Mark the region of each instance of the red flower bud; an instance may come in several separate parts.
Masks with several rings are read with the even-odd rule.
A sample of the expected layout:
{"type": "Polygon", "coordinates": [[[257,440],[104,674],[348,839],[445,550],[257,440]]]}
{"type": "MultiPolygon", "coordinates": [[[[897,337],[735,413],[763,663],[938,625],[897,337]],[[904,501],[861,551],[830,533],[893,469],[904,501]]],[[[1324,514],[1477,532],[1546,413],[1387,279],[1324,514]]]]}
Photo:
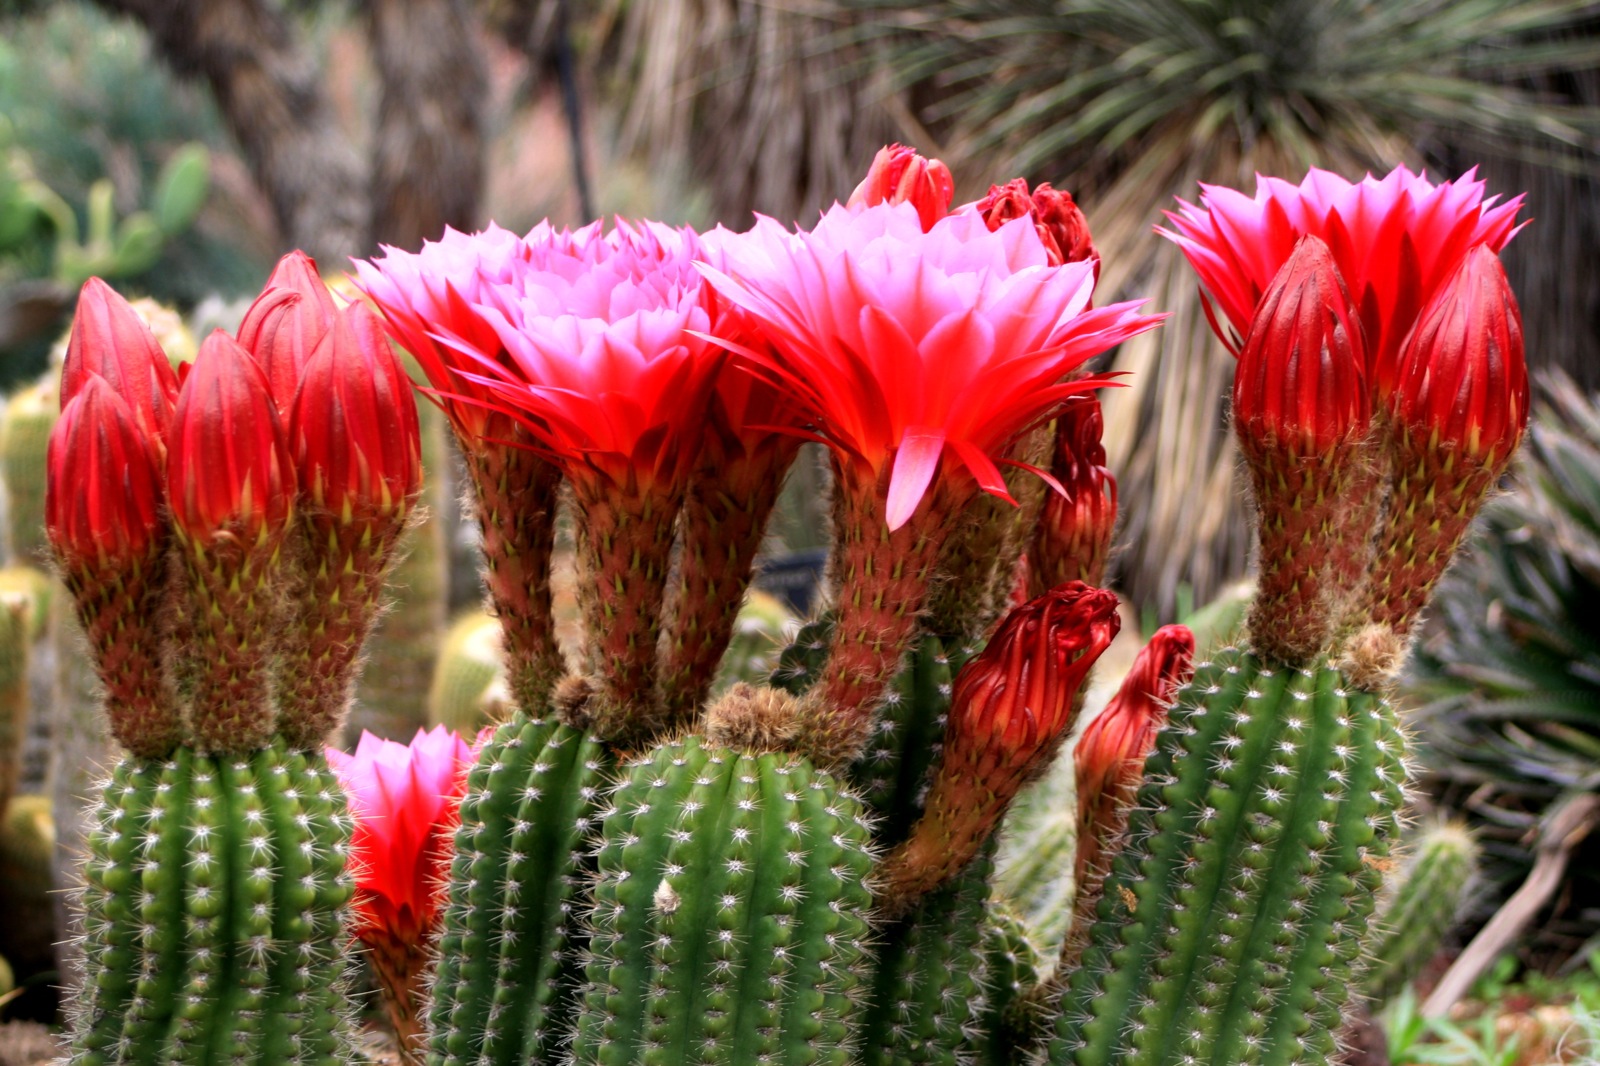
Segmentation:
{"type": "Polygon", "coordinates": [[[319,508],[350,521],[357,517],[406,513],[420,488],[422,477],[418,418],[410,382],[392,353],[381,322],[365,304],[347,306],[305,367],[290,421],[289,437],[301,493],[319,508]]]}
{"type": "Polygon", "coordinates": [[[914,149],[894,143],[877,152],[866,177],[853,191],[847,206],[870,206],[881,203],[910,202],[915,206],[924,231],[930,230],[936,222],[948,214],[954,191],[953,177],[943,161],[921,157],[914,149]]]}
{"type": "Polygon", "coordinates": [[[924,814],[909,838],[884,861],[878,873],[880,907],[891,916],[903,913],[921,896],[944,883],[970,861],[996,827],[1014,797],[1036,769],[1046,763],[1070,729],[1080,703],[1077,695],[1091,668],[1121,627],[1115,594],[1071,581],[1012,611],[1002,621],[987,646],[957,677],[945,733],[942,761],[931,785],[924,814]]]}
{"type": "Polygon", "coordinates": [[[127,404],[138,429],[154,443],[160,454],[170,422],[178,389],[177,377],[149,327],[127,301],[99,278],[91,278],[82,286],[62,372],[61,399],[63,410],[93,376],[104,379],[127,404]]]}
{"type": "Polygon", "coordinates": [[[1144,764],[1167,717],[1167,709],[1179,688],[1192,676],[1195,644],[1191,630],[1178,624],[1159,628],[1138,655],[1115,696],[1084,730],[1074,751],[1079,809],[1078,884],[1083,886],[1085,873],[1121,832],[1126,822],[1126,810],[1143,779],[1144,764]]]}
{"type": "Polygon", "coordinates": [[[45,516],[47,534],[64,566],[71,571],[82,565],[117,569],[143,560],[161,533],[163,487],[151,441],[140,427],[134,410],[103,377],[90,372],[80,377],[74,398],[66,404],[50,435],[48,447],[45,516]]]}
{"type": "Polygon", "coordinates": [[[1395,414],[1417,436],[1445,449],[1456,448],[1480,460],[1504,462],[1517,447],[1528,422],[1529,390],[1520,311],[1497,254],[1485,244],[1470,251],[1459,268],[1423,312],[1401,351],[1399,379],[1392,403],[1395,414]]]}
{"type": "Polygon", "coordinates": [[[1115,696],[1082,732],[1074,752],[1078,799],[1077,844],[1073,917],[1062,955],[1062,966],[1074,967],[1087,943],[1111,861],[1120,849],[1132,805],[1144,777],[1145,763],[1179,688],[1193,676],[1194,637],[1190,630],[1178,624],[1160,628],[1138,655],[1115,696]]]}
{"type": "Polygon", "coordinates": [[[1030,193],[1026,179],[1017,178],[1003,185],[991,185],[987,195],[976,205],[992,232],[1013,219],[1029,216],[1033,217],[1037,232],[1053,265],[1094,260],[1096,280],[1099,272],[1099,255],[1094,246],[1087,221],[1069,192],[1054,189],[1049,183],[1042,183],[1030,193]]]}
{"type": "Polygon", "coordinates": [[[1301,455],[1324,451],[1341,441],[1367,434],[1371,413],[1360,327],[1327,244],[1315,237],[1302,237],[1260,301],[1237,366],[1233,389],[1234,425],[1249,454],[1255,449],[1286,447],[1301,455]]]}
{"type": "Polygon", "coordinates": [[[205,547],[223,537],[240,539],[246,547],[281,535],[292,511],[295,480],[283,432],[263,373],[245,350],[219,329],[205,340],[177,401],[166,470],[174,523],[187,538],[205,547]]]}
{"type": "Polygon", "coordinates": [[[248,310],[238,330],[238,342],[253,355],[263,371],[280,414],[287,417],[306,364],[339,316],[333,300],[318,274],[313,259],[298,250],[281,258],[259,297],[248,310]]]}
{"type": "Polygon", "coordinates": [[[1118,514],[1117,481],[1106,466],[1106,454],[1102,443],[1103,413],[1097,397],[1090,392],[1070,397],[1058,415],[1051,471],[1067,494],[1048,494],[1029,554],[1030,584],[1037,594],[1067,581],[1081,581],[1093,585],[1103,578],[1118,514]]]}

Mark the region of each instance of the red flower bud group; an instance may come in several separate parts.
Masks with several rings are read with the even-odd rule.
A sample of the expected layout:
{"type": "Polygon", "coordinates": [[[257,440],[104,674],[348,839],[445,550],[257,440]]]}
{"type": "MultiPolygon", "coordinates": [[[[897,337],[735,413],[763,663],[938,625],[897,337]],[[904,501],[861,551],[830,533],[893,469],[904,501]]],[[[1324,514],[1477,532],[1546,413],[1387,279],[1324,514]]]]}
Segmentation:
{"type": "Polygon", "coordinates": [[[287,255],[276,266],[260,296],[249,308],[238,330],[238,342],[252,354],[263,372],[280,415],[287,418],[305,368],[320,343],[334,326],[339,313],[311,258],[298,250],[287,255]]]}
{"type": "Polygon", "coordinates": [[[1026,179],[1017,178],[1003,185],[993,185],[976,206],[991,230],[1017,218],[1032,217],[1038,234],[1046,249],[1051,265],[1075,262],[1094,261],[1096,280],[1099,275],[1099,254],[1094,245],[1087,220],[1069,192],[1054,189],[1049,183],[1041,183],[1030,193],[1026,179]]]}
{"type": "Polygon", "coordinates": [[[161,454],[178,391],[178,379],[148,325],[121,296],[98,278],[91,278],[82,286],[62,372],[61,401],[65,409],[92,376],[104,379],[128,406],[135,425],[161,454]]]}

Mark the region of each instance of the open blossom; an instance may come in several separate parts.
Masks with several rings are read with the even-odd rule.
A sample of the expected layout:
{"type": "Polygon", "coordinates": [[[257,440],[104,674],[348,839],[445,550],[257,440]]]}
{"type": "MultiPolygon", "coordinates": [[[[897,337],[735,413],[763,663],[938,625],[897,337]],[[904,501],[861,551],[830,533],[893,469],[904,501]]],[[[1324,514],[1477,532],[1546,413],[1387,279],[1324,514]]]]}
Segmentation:
{"type": "Polygon", "coordinates": [[[475,750],[453,732],[437,725],[432,731],[419,730],[408,746],[363,733],[353,755],[329,747],[325,755],[347,792],[354,825],[351,843],[351,866],[356,879],[351,933],[368,947],[388,1013],[403,1044],[414,1042],[421,1033],[420,1009],[424,981],[442,912],[460,800],[475,750]]]}
{"type": "Polygon", "coordinates": [[[954,192],[953,176],[941,160],[925,158],[909,147],[894,143],[879,150],[866,176],[853,192],[847,203],[850,208],[887,203],[911,203],[915,208],[923,229],[929,229],[949,212],[954,192]]]}
{"type": "Polygon", "coordinates": [[[1298,186],[1276,178],[1258,176],[1255,197],[1224,187],[1203,185],[1200,206],[1181,202],[1177,212],[1167,214],[1173,229],[1157,231],[1177,242],[1200,278],[1222,320],[1212,322],[1220,337],[1238,353],[1262,294],[1303,235],[1315,235],[1327,244],[1363,325],[1370,383],[1381,401],[1392,391],[1400,348],[1422,308],[1454,272],[1469,250],[1482,244],[1498,253],[1519,229],[1516,219],[1523,197],[1498,203],[1472,171],[1454,181],[1437,184],[1401,165],[1381,179],[1369,175],[1355,184],[1327,171],[1312,169],[1298,186]]]}
{"type": "Polygon", "coordinates": [[[1131,302],[1088,311],[1095,271],[1086,262],[1053,268],[1031,220],[1019,218],[991,232],[978,214],[948,215],[924,234],[914,207],[886,204],[853,211],[835,206],[811,232],[790,233],[770,219],[760,218],[746,240],[728,246],[726,270],[706,269],[719,291],[759,320],[778,356],[755,358],[794,394],[833,446],[846,473],[868,484],[888,475],[886,519],[891,530],[906,524],[940,471],[959,497],[981,489],[1010,498],[996,463],[1014,438],[1069,396],[1104,383],[1098,379],[1060,380],[1093,356],[1158,324],[1161,316],[1139,315],[1131,302]]]}
{"type": "Polygon", "coordinates": [[[92,377],[102,378],[127,405],[135,425],[154,445],[158,459],[163,451],[178,391],[178,379],[148,325],[121,295],[96,276],[85,282],[79,296],[61,378],[61,402],[64,410],[92,377]]]}

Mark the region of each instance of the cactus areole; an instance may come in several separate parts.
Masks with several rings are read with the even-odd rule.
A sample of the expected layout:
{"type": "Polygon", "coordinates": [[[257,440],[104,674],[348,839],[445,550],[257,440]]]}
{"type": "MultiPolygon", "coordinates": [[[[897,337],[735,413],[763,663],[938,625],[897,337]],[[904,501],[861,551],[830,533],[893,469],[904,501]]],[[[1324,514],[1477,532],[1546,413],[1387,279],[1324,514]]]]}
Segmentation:
{"type": "Polygon", "coordinates": [[[177,375],[104,285],[87,286],[51,447],[47,529],[104,681],[111,730],[127,749],[97,807],[83,902],[91,968],[72,1035],[74,1064],[353,1062],[342,959],[353,937],[373,951],[403,1058],[433,1066],[776,1064],[1151,1066],[1327,1063],[1360,966],[1405,793],[1406,743],[1384,694],[1440,571],[1520,436],[1527,409],[1521,322],[1496,256],[1516,231],[1521,198],[1498,204],[1472,174],[1441,185],[1405,170],[1355,183],[1316,170],[1299,186],[1264,177],[1256,197],[1209,186],[1170,220],[1207,293],[1214,328],[1240,359],[1231,405],[1260,521],[1260,587],[1243,640],[1193,663],[1194,637],[1179,626],[1158,632],[1076,753],[1080,798],[1064,811],[1009,810],[1080,718],[1090,672],[1119,629],[1119,602],[1097,585],[1112,554],[1118,503],[1088,360],[1161,322],[1132,303],[1094,305],[1099,254],[1069,194],[1018,179],[955,208],[945,165],[892,145],[851,196],[804,230],[761,219],[745,234],[636,223],[457,234],[355,265],[365,303],[340,308],[303,255],[282,262],[236,338],[215,334],[177,375]],[[393,553],[420,487],[416,410],[388,340],[412,354],[464,451],[481,526],[487,609],[500,626],[510,711],[472,747],[442,731],[333,756],[351,802],[320,752],[340,720],[393,553]],[[832,456],[834,530],[826,607],[780,652],[771,681],[711,691],[780,479],[806,440],[832,456]],[[579,640],[557,643],[549,582],[558,501],[574,502],[579,640]],[[1028,814],[1027,874],[993,877],[1001,835],[1028,814]]]}

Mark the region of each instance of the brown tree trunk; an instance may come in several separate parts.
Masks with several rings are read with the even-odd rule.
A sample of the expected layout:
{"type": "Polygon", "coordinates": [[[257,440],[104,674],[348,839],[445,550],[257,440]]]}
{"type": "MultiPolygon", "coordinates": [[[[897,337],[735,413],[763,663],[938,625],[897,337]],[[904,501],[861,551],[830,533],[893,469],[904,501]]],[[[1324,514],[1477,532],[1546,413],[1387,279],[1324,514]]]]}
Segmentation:
{"type": "Polygon", "coordinates": [[[368,249],[368,200],[361,162],[334,120],[313,60],[278,9],[264,0],[98,0],[104,8],[135,18],[145,26],[159,52],[181,74],[206,79],[256,178],[272,204],[284,240],[332,266],[368,249]]]}
{"type": "Polygon", "coordinates": [[[372,202],[374,206],[373,235],[376,241],[415,251],[425,239],[438,239],[446,225],[462,229],[476,228],[484,177],[483,107],[488,85],[473,7],[464,0],[367,0],[372,53],[382,90],[373,145],[372,202]]]}

